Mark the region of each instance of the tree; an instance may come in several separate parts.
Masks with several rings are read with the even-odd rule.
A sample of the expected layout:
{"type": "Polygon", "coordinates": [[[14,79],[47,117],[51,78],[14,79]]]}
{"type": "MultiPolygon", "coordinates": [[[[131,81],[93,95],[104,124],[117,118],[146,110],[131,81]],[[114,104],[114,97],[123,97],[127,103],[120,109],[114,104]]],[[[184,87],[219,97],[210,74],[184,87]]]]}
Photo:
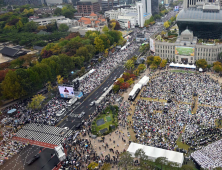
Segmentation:
{"type": "Polygon", "coordinates": [[[63,32],[67,32],[69,29],[69,27],[65,24],[60,24],[59,27],[59,31],[63,32]]]}
{"type": "Polygon", "coordinates": [[[157,65],[158,66],[159,66],[161,62],[161,58],[158,56],[154,56],[153,64],[157,65]]]}
{"type": "Polygon", "coordinates": [[[124,169],[124,170],[128,170],[128,166],[129,167],[133,165],[133,158],[132,158],[130,153],[127,151],[125,152],[120,155],[120,159],[118,164],[120,164],[118,165],[124,169]]]}
{"type": "Polygon", "coordinates": [[[119,91],[120,87],[119,85],[114,85],[113,88],[114,93],[117,93],[119,91]]]}
{"type": "Polygon", "coordinates": [[[57,16],[61,16],[62,14],[62,9],[60,8],[56,8],[54,12],[55,15],[57,16]]]}
{"type": "Polygon", "coordinates": [[[40,109],[41,107],[42,100],[43,102],[45,98],[42,94],[38,94],[38,95],[33,96],[31,103],[28,104],[28,107],[34,109],[40,109]]]}
{"type": "Polygon", "coordinates": [[[104,47],[103,40],[98,37],[96,37],[94,41],[96,51],[103,52],[104,51],[104,47]]]}
{"type": "Polygon", "coordinates": [[[133,71],[133,74],[137,76],[139,76],[139,71],[140,73],[139,69],[137,69],[133,71]]]}
{"type": "Polygon", "coordinates": [[[128,85],[132,85],[134,83],[133,78],[130,78],[127,82],[130,84],[128,85]]]}
{"type": "Polygon", "coordinates": [[[47,84],[47,89],[49,93],[53,88],[52,85],[50,81],[48,81],[47,84]]]}
{"type": "Polygon", "coordinates": [[[106,49],[104,53],[104,56],[107,57],[109,53],[108,49],[106,49]]]}
{"type": "Polygon", "coordinates": [[[166,157],[160,157],[155,160],[155,164],[160,166],[161,168],[161,170],[164,169],[162,168],[166,166],[168,162],[166,157]]]}
{"type": "Polygon", "coordinates": [[[204,59],[200,59],[196,61],[196,65],[200,68],[201,68],[205,69],[207,66],[207,61],[204,59]]]}
{"type": "Polygon", "coordinates": [[[145,169],[149,169],[150,170],[154,168],[153,161],[149,160],[148,157],[149,156],[146,156],[144,151],[142,149],[138,149],[135,153],[135,157],[136,157],[140,159],[140,168],[145,169]]]}
{"type": "Polygon", "coordinates": [[[120,89],[128,89],[130,85],[128,82],[125,82],[120,85],[120,89]]]}
{"type": "Polygon", "coordinates": [[[39,31],[42,30],[46,30],[48,28],[44,25],[41,25],[37,27],[38,32],[39,31]]]}
{"type": "Polygon", "coordinates": [[[118,82],[122,83],[120,84],[124,83],[124,78],[118,78],[118,80],[117,78],[118,82]]]}
{"type": "Polygon", "coordinates": [[[145,44],[145,45],[140,46],[139,50],[141,53],[144,52],[148,51],[150,48],[149,44],[145,44]]]}
{"type": "Polygon", "coordinates": [[[68,18],[72,19],[74,15],[75,14],[71,11],[67,9],[63,9],[65,10],[62,10],[62,15],[66,17],[67,18],[68,18]]]}
{"type": "Polygon", "coordinates": [[[138,67],[138,68],[140,72],[146,69],[146,68],[145,64],[140,64],[138,67]]]}
{"type": "Polygon", "coordinates": [[[153,62],[154,60],[154,56],[148,56],[146,62],[146,63],[149,67],[153,62]]]}
{"type": "Polygon", "coordinates": [[[81,70],[82,73],[85,73],[85,67],[82,67],[81,70]]]}
{"type": "Polygon", "coordinates": [[[162,60],[162,62],[160,63],[160,67],[163,68],[166,66],[167,62],[167,60],[166,59],[162,60]]]}
{"type": "Polygon", "coordinates": [[[208,71],[209,71],[212,66],[213,65],[209,64],[207,65],[208,71]]]}
{"type": "Polygon", "coordinates": [[[105,25],[102,30],[104,33],[108,32],[109,30],[109,28],[105,25]]]}
{"type": "Polygon", "coordinates": [[[101,168],[101,170],[110,170],[111,169],[111,165],[108,163],[104,163],[104,164],[101,168]]]}
{"type": "Polygon", "coordinates": [[[182,165],[181,170],[193,170],[193,167],[190,165],[182,165]]]}
{"type": "Polygon", "coordinates": [[[214,65],[213,68],[214,71],[218,73],[222,71],[222,66],[220,65],[214,65]]]}
{"type": "Polygon", "coordinates": [[[157,69],[157,65],[153,64],[151,64],[150,67],[150,69],[154,69],[153,70],[157,69]]]}
{"type": "Polygon", "coordinates": [[[58,75],[57,78],[57,82],[58,84],[62,84],[63,82],[63,77],[60,76],[62,75],[58,75]]]}
{"type": "Polygon", "coordinates": [[[26,23],[23,28],[26,32],[34,32],[38,27],[37,23],[36,23],[32,21],[27,23],[26,23]]]}
{"type": "Polygon", "coordinates": [[[167,22],[164,22],[164,26],[165,28],[169,28],[170,26],[170,25],[169,21],[165,21],[167,22]]]}
{"type": "Polygon", "coordinates": [[[91,162],[88,166],[88,168],[89,170],[93,170],[99,166],[99,164],[95,162],[91,162]]]}
{"type": "Polygon", "coordinates": [[[127,60],[126,64],[125,62],[125,67],[129,70],[133,69],[134,68],[134,64],[133,60],[127,60]]]}

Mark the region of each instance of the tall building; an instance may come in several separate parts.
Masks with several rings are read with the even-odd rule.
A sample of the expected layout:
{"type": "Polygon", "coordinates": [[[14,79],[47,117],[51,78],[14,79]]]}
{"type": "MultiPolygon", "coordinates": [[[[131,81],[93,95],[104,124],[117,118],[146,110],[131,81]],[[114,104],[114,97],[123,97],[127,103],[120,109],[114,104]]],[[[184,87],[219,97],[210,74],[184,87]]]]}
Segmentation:
{"type": "Polygon", "coordinates": [[[22,5],[29,4],[32,5],[30,4],[37,6],[41,6],[42,4],[42,0],[4,0],[4,3],[7,5],[17,5],[21,6],[22,5]]]}
{"type": "Polygon", "coordinates": [[[157,0],[151,0],[151,9],[152,15],[158,14],[159,12],[159,1],[157,0]]]}
{"type": "Polygon", "coordinates": [[[98,0],[82,0],[78,2],[77,3],[77,11],[79,12],[75,13],[75,16],[89,16],[92,12],[96,13],[100,11],[100,6],[98,0]]]}
{"type": "Polygon", "coordinates": [[[110,10],[112,10],[114,7],[115,6],[119,5],[119,0],[100,0],[100,5],[103,12],[110,10]]]}

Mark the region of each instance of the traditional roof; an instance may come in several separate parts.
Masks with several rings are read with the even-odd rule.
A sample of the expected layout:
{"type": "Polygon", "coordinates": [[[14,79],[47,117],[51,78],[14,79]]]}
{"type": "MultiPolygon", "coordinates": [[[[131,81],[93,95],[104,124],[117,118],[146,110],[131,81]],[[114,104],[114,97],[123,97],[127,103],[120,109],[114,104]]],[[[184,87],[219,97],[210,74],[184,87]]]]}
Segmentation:
{"type": "Polygon", "coordinates": [[[93,12],[89,15],[92,16],[98,16],[93,12]]]}
{"type": "Polygon", "coordinates": [[[16,55],[19,51],[19,49],[16,49],[8,47],[4,47],[1,51],[0,49],[0,53],[3,53],[1,54],[7,56],[12,57],[16,57],[16,55]]]}

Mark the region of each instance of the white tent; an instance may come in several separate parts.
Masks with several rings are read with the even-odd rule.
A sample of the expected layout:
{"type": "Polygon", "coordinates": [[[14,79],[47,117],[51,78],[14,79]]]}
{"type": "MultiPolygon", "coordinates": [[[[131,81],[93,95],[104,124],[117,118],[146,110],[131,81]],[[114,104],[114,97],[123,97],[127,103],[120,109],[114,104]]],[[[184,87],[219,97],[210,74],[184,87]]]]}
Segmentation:
{"type": "Polygon", "coordinates": [[[171,64],[168,66],[173,67],[185,68],[196,69],[196,67],[193,63],[193,65],[185,64],[187,65],[183,64],[175,63],[177,64],[173,63],[169,63],[171,64]]]}
{"type": "Polygon", "coordinates": [[[131,157],[135,157],[135,153],[138,149],[142,149],[148,157],[150,159],[154,161],[159,157],[166,157],[168,161],[176,163],[181,167],[183,163],[184,159],[184,157],[183,153],[167,150],[159,148],[148,146],[131,142],[128,149],[126,150],[133,156],[131,157]]]}
{"type": "Polygon", "coordinates": [[[145,76],[137,83],[142,85],[144,86],[145,85],[149,82],[149,77],[145,76]]]}
{"type": "Polygon", "coordinates": [[[79,81],[83,80],[83,79],[94,72],[95,72],[95,69],[93,69],[91,70],[80,78],[79,77],[79,81]]]}

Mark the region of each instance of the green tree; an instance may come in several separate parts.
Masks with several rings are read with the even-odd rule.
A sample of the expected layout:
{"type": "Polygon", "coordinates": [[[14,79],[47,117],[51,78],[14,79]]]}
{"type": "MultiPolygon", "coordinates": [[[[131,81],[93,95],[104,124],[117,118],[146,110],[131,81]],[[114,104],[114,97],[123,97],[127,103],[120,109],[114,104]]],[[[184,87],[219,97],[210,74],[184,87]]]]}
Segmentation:
{"type": "Polygon", "coordinates": [[[170,25],[169,21],[165,21],[167,22],[164,22],[164,26],[165,28],[169,28],[170,26],[170,25]]]}
{"type": "Polygon", "coordinates": [[[41,108],[41,104],[44,100],[45,98],[42,94],[38,94],[38,95],[33,96],[31,103],[28,104],[28,107],[34,109],[40,109],[41,108]]]}
{"type": "Polygon", "coordinates": [[[125,64],[125,69],[126,67],[129,71],[130,70],[134,68],[134,64],[133,60],[127,60],[127,62],[125,64]]]}
{"type": "Polygon", "coordinates": [[[196,61],[196,65],[200,68],[204,68],[203,69],[207,68],[207,61],[204,59],[200,59],[196,61]]]}
{"type": "Polygon", "coordinates": [[[161,167],[161,170],[163,170],[165,166],[166,166],[168,162],[166,157],[160,157],[155,160],[155,164],[161,167]]]}
{"type": "Polygon", "coordinates": [[[71,11],[67,9],[63,9],[65,10],[62,10],[62,15],[66,17],[67,18],[68,18],[72,19],[74,15],[75,14],[71,11]]]}
{"type": "Polygon", "coordinates": [[[62,9],[61,8],[57,8],[54,10],[54,14],[58,16],[61,16],[62,14],[62,9]]]}
{"type": "Polygon", "coordinates": [[[220,65],[214,65],[213,68],[214,71],[218,73],[221,72],[222,72],[222,66],[220,65]]]}
{"type": "Polygon", "coordinates": [[[96,51],[103,52],[104,51],[104,47],[103,40],[98,37],[96,37],[94,41],[96,51]]]}
{"type": "Polygon", "coordinates": [[[49,93],[53,88],[52,85],[50,81],[48,81],[46,87],[47,85],[47,89],[49,93]]]}
{"type": "Polygon", "coordinates": [[[130,166],[131,167],[133,164],[133,158],[132,158],[130,153],[127,151],[125,152],[124,152],[120,155],[120,159],[118,165],[124,169],[124,170],[128,170],[130,166]]]}
{"type": "Polygon", "coordinates": [[[114,93],[117,93],[119,91],[120,87],[119,85],[114,85],[113,88],[114,93]]]}
{"type": "Polygon", "coordinates": [[[150,48],[149,44],[145,44],[145,45],[140,46],[139,51],[142,52],[147,52],[150,48]]]}
{"type": "Polygon", "coordinates": [[[138,149],[135,153],[135,157],[140,159],[140,168],[143,169],[147,169],[151,170],[154,169],[155,166],[154,165],[153,161],[148,159],[148,156],[144,154],[146,153],[141,149],[138,149]]]}
{"type": "Polygon", "coordinates": [[[59,27],[59,31],[63,32],[67,32],[69,29],[69,27],[65,24],[60,24],[59,27]]]}
{"type": "Polygon", "coordinates": [[[104,26],[102,30],[104,33],[109,31],[109,28],[106,26],[104,26]]]}
{"type": "Polygon", "coordinates": [[[89,170],[93,170],[99,166],[99,164],[95,162],[91,162],[88,166],[88,168],[89,170]]]}
{"type": "Polygon", "coordinates": [[[154,60],[154,56],[148,56],[146,62],[146,63],[149,67],[153,62],[154,60]]]}
{"type": "Polygon", "coordinates": [[[32,21],[27,23],[26,23],[23,28],[25,31],[29,32],[33,32],[38,28],[38,24],[32,21]]]}

